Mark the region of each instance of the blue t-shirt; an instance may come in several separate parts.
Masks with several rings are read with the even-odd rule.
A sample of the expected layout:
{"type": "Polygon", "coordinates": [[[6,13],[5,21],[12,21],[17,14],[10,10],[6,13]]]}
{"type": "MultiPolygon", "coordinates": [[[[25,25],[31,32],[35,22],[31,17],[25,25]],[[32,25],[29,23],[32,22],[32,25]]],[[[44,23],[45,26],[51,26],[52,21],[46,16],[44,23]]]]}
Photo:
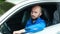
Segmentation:
{"type": "Polygon", "coordinates": [[[33,24],[31,17],[27,22],[27,23],[25,27],[25,31],[28,32],[34,33],[42,30],[46,27],[45,21],[41,18],[40,17],[36,19],[34,23],[33,24]]]}

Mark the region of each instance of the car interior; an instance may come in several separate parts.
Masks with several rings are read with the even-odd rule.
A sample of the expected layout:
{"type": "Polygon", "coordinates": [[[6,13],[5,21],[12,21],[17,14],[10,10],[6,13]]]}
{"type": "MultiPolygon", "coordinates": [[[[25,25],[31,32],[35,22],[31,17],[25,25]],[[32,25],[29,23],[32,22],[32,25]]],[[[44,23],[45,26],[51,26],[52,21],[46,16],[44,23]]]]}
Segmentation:
{"type": "MultiPolygon", "coordinates": [[[[30,17],[31,8],[35,5],[37,4],[32,4],[34,5],[30,5],[25,7],[20,10],[16,11],[18,12],[16,13],[12,16],[5,22],[7,26],[8,28],[9,26],[10,32],[12,32],[18,30],[20,30],[24,28],[25,28],[25,26],[27,22],[27,21],[31,16],[30,17]]],[[[45,3],[38,3],[41,7],[42,5],[42,13],[43,13],[41,17],[43,19],[46,21],[46,27],[48,27],[52,25],[53,25],[53,20],[54,16],[53,16],[55,11],[57,10],[57,3],[55,2],[48,2],[50,3],[47,2],[45,3]]],[[[5,32],[4,34],[6,34],[5,32]]],[[[7,32],[7,34],[8,34],[8,33],[7,32]]]]}

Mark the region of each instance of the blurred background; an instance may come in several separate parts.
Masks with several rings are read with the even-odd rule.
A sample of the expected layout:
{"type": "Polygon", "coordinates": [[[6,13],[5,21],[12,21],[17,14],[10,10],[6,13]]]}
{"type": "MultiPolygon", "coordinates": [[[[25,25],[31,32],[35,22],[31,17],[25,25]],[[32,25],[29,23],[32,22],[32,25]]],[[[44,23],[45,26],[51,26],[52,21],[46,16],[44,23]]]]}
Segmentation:
{"type": "Polygon", "coordinates": [[[0,16],[6,12],[8,10],[16,4],[10,2],[6,0],[0,0],[0,16]]]}

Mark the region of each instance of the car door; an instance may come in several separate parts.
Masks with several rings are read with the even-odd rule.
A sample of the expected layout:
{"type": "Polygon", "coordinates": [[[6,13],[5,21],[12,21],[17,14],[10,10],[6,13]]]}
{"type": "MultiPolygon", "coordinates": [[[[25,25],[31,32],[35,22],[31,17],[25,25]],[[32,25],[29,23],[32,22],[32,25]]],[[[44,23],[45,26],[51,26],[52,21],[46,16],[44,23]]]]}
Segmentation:
{"type": "Polygon", "coordinates": [[[25,28],[25,26],[28,19],[30,18],[30,11],[31,11],[31,7],[36,4],[42,4],[44,8],[47,8],[44,10],[44,13],[42,17],[43,17],[44,20],[46,18],[48,23],[49,23],[50,26],[52,22],[50,22],[51,20],[48,20],[53,18],[50,18],[51,17],[51,13],[49,12],[51,8],[53,7],[54,10],[53,11],[55,11],[56,9],[54,9],[54,8],[56,8],[56,4],[55,3],[49,3],[48,2],[46,3],[46,1],[35,0],[35,1],[32,0],[32,1],[23,1],[22,3],[16,5],[17,5],[10,9],[10,10],[9,10],[6,13],[0,17],[0,32],[4,34],[8,34],[9,33],[9,34],[12,34],[12,32],[18,30],[25,28]],[[47,13],[46,11],[48,11],[48,14],[47,13]],[[50,17],[48,15],[50,15],[50,17]],[[49,6],[47,7],[47,6],[49,6]],[[47,10],[45,11],[45,10],[47,10]],[[46,15],[44,16],[44,15],[46,15]],[[45,16],[47,16],[45,17],[45,16]],[[51,5],[52,4],[52,5],[51,5]],[[50,6],[51,5],[51,6],[50,6]],[[49,22],[50,22],[50,23],[49,22]]]}

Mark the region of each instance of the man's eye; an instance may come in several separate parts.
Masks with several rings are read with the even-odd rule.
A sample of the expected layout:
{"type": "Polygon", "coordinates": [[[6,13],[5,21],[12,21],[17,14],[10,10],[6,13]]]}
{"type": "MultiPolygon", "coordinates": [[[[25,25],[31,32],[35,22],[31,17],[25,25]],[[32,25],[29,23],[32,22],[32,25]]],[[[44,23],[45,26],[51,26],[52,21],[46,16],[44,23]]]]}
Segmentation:
{"type": "Polygon", "coordinates": [[[37,13],[36,11],[35,13],[37,13]]]}

